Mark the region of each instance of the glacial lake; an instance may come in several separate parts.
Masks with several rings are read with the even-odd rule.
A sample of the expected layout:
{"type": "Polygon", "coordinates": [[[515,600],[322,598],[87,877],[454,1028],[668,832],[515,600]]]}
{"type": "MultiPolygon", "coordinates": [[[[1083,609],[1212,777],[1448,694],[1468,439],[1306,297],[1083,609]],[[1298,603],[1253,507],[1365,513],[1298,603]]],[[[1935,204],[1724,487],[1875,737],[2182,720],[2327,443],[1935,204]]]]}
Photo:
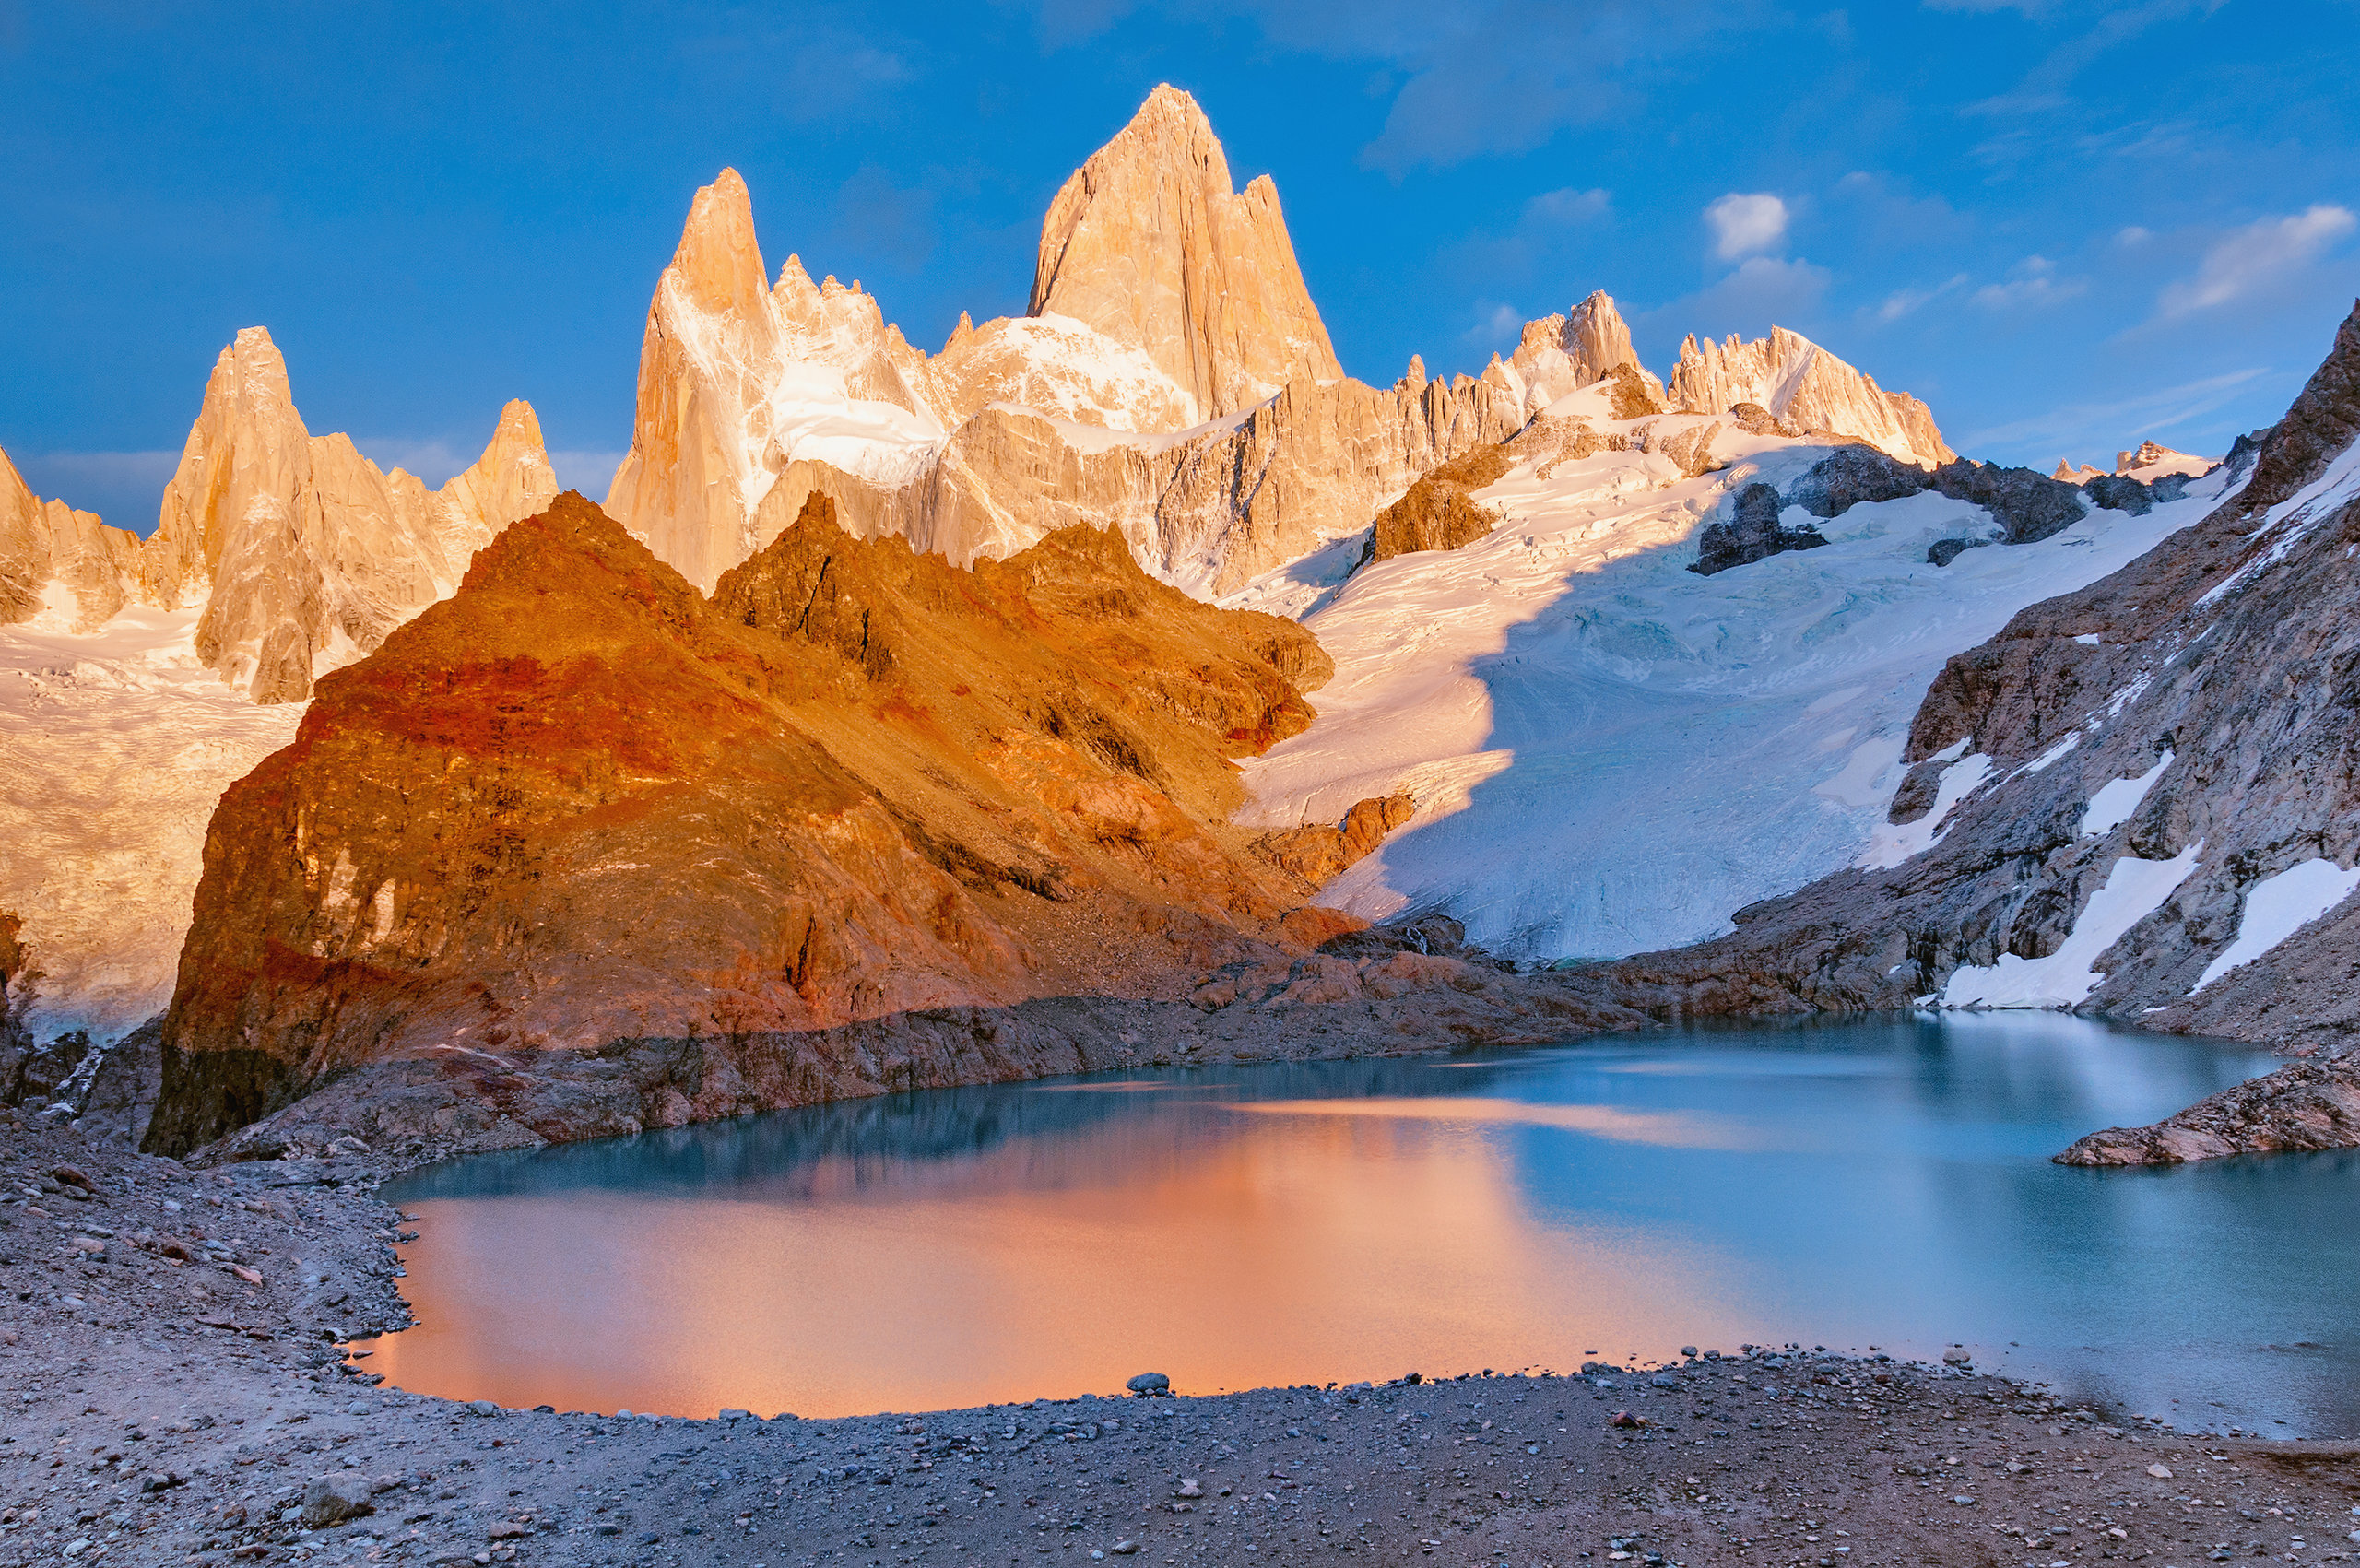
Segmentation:
{"type": "Polygon", "coordinates": [[[419,1218],[402,1284],[421,1325],[362,1346],[393,1385],[513,1406],[702,1415],[725,1408],[825,1416],[1118,1392],[1132,1373],[1162,1371],[1184,1392],[1671,1358],[1680,1348],[1796,1343],[1932,1360],[1958,1342],[1985,1366],[2189,1428],[2344,1437],[2360,1432],[2360,1151],[2281,1156],[2150,1170],[2071,1170],[2047,1158],[2086,1130],[2149,1121],[2276,1064],[2249,1049],[2119,1032],[2053,1014],[1947,1015],[1823,1024],[1702,1029],[1414,1059],[1148,1071],[891,1096],[550,1149],[475,1158],[416,1173],[385,1194],[419,1218]]]}

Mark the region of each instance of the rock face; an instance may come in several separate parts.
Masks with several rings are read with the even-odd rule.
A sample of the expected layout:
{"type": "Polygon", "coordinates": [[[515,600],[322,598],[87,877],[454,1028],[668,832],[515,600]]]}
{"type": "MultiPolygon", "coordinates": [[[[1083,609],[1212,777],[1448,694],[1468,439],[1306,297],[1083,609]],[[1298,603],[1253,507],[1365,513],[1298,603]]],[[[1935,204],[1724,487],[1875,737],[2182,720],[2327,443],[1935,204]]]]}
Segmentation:
{"type": "Polygon", "coordinates": [[[1191,398],[1197,422],[1244,410],[1296,380],[1334,381],[1343,373],[1295,259],[1274,184],[1265,174],[1235,193],[1223,150],[1194,98],[1165,84],[1152,90],[1129,124],[1067,180],[1044,216],[1028,314],[1062,314],[1144,353],[1191,398]]]}
{"type": "Polygon", "coordinates": [[[1589,367],[1629,375],[1627,328],[1602,294],[1533,338],[1533,385],[1509,369],[1443,383],[1418,376],[1380,390],[1343,377],[1304,286],[1267,180],[1230,193],[1225,158],[1192,100],[1163,88],[1127,130],[1070,179],[1047,218],[1032,316],[975,325],[963,317],[938,356],[912,348],[857,284],[813,283],[796,256],[767,289],[747,188],[731,171],[700,192],[652,301],[643,342],[633,443],[607,496],[607,511],[702,589],[778,535],[815,489],[834,499],[856,534],[897,534],[959,564],[1009,556],[1078,521],[1117,528],[1149,572],[1198,595],[1217,595],[1365,523],[1434,464],[1504,438],[1589,367]]]}
{"type": "Polygon", "coordinates": [[[178,467],[163,497],[159,527],[140,553],[141,596],[166,608],[204,606],[196,634],[198,657],[234,688],[265,703],[308,698],[315,673],[363,654],[416,609],[453,591],[472,550],[516,516],[544,503],[556,489],[531,408],[511,402],[482,460],[435,493],[402,470],[382,473],[342,434],[310,437],[295,407],[283,359],[264,327],[244,328],[218,360],[178,467]]]}
{"type": "Polygon", "coordinates": [[[1402,794],[1355,802],[1341,823],[1332,826],[1308,826],[1263,835],[1253,843],[1256,852],[1313,886],[1324,885],[1376,850],[1390,831],[1408,823],[1416,813],[1413,797],[1402,794]]]}
{"type": "Polygon", "coordinates": [[[1627,412],[1618,407],[1614,417],[1626,419],[1662,408],[1666,394],[1662,383],[1644,369],[1633,346],[1629,330],[1611,295],[1596,290],[1565,314],[1549,316],[1526,324],[1517,350],[1508,361],[1498,361],[1500,378],[1518,391],[1527,414],[1538,414],[1559,398],[1623,372],[1636,381],[1636,395],[1653,404],[1653,407],[1627,412]]]}
{"type": "MultiPolygon", "coordinates": [[[[2319,370],[2260,446],[2249,480],[2206,518],[2092,587],[2026,608],[1993,641],[1951,659],[1919,708],[1904,758],[1917,766],[1896,797],[1890,846],[1857,868],[1738,914],[1736,934],[1698,948],[1627,961],[1619,975],[1658,1012],[1889,1008],[1931,995],[1955,1006],[2060,1006],[2157,1028],[2267,1043],[2297,1053],[2338,1054],[2360,1030],[2350,959],[2359,937],[2360,799],[2350,759],[2360,750],[2360,642],[2351,559],[2360,530],[2360,307],[2319,370]]],[[[2146,1133],[2110,1132],[2071,1158],[2097,1163],[2350,1141],[2348,1069],[2288,1069],[2146,1133]]]]}
{"type": "Polygon", "coordinates": [[[1740,403],[1757,404],[1776,419],[1807,431],[1858,438],[1900,459],[1929,468],[1949,462],[1956,455],[1943,442],[1926,404],[1905,393],[1884,391],[1869,376],[1796,333],[1774,326],[1768,338],[1746,342],[1734,336],[1719,343],[1690,337],[1683,342],[1670,388],[1670,407],[1696,413],[1726,413],[1740,403]]]}
{"type": "Polygon", "coordinates": [[[1469,492],[1495,482],[1514,465],[1504,447],[1492,444],[1442,465],[1415,481],[1401,500],[1376,515],[1361,563],[1366,565],[1414,551],[1456,549],[1488,535],[1500,520],[1498,513],[1471,501],[1469,492]]]}
{"type": "Polygon", "coordinates": [[[75,510],[60,500],[41,501],[33,495],[5,454],[0,452],[0,626],[29,621],[47,609],[54,610],[73,631],[90,632],[120,611],[136,588],[141,541],[131,531],[106,526],[95,514],[75,510]]]}
{"type": "MultiPolygon", "coordinates": [[[[228,1131],[331,1075],[386,1058],[503,1051],[591,1052],[628,1039],[777,1040],[946,1008],[997,1008],[1055,995],[1179,996],[1205,967],[1284,952],[1275,923],[1297,895],[1222,823],[1241,795],[1233,763],[1310,722],[1301,690],[1328,673],[1315,641],[1285,620],[1202,607],[1141,574],[1112,535],[1077,528],[969,574],[893,540],[853,540],[824,497],[706,598],[585,501],[568,496],[481,551],[458,595],[400,629],[370,658],[324,678],[294,743],[230,791],[216,817],[165,1040],[165,1087],[155,1147],[185,1148],[228,1131]]],[[[793,1054],[736,1060],[774,1103],[793,1102],[800,1067],[793,1054]]]]}
{"type": "Polygon", "coordinates": [[[1730,518],[1707,525],[1699,536],[1699,559],[1688,569],[1701,575],[1710,575],[1790,550],[1813,548],[1827,545],[1828,539],[1810,525],[1788,528],[1781,523],[1782,505],[1778,492],[1769,484],[1755,481],[1740,489],[1734,498],[1730,518]]]}

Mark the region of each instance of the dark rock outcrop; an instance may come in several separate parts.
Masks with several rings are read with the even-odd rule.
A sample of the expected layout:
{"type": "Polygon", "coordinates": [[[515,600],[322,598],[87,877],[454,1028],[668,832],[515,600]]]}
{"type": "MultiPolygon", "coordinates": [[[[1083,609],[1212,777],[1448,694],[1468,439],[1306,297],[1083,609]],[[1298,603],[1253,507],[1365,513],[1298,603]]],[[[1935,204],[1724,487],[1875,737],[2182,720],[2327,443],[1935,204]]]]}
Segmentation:
{"type": "Polygon", "coordinates": [[[2025,544],[2046,538],[2086,517],[2088,509],[2078,488],[2026,468],[2005,468],[1962,458],[1942,466],[1932,477],[1931,488],[1953,499],[1982,506],[2003,526],[2007,544],[2025,544]]]}
{"type": "Polygon", "coordinates": [[[1837,448],[1788,488],[1785,500],[1822,518],[1835,518],[1857,504],[1900,499],[1924,491],[1933,483],[1925,468],[1899,461],[1878,449],[1863,445],[1849,445],[1837,448]]]}
{"type": "Polygon", "coordinates": [[[2056,1158],[2059,1163],[2087,1166],[2167,1164],[2234,1155],[2311,1150],[2360,1146],[2360,1058],[2346,1056],[2330,1061],[2298,1063],[2216,1094],[2152,1126],[2110,1128],[2085,1136],[2056,1158]]]}
{"type": "Polygon", "coordinates": [[[1776,489],[1758,480],[1740,489],[1734,498],[1730,520],[1709,524],[1699,533],[1699,559],[1687,569],[1701,575],[1709,575],[1769,558],[1782,552],[1823,547],[1829,542],[1814,527],[1788,528],[1779,521],[1783,504],[1776,489]]]}
{"type": "Polygon", "coordinates": [[[2139,480],[2123,476],[2103,475],[2090,480],[2083,488],[2094,507],[2118,511],[2134,515],[2143,515],[2152,511],[2154,501],[2149,487],[2139,480]]]}
{"type": "MultiPolygon", "coordinates": [[[[1894,1008],[1948,989],[1959,970],[2052,957],[2127,861],[2181,867],[2130,912],[2129,925],[2060,998],[2082,1011],[2154,1028],[2248,1040],[2324,1059],[2240,1091],[2182,1126],[2235,1148],[2296,1147],[2287,1127],[2351,1129],[2323,1110],[2351,1070],[2330,1063],[2360,1041],[2360,901],[2338,903],[2249,961],[2198,984],[2240,933],[2249,891],[2262,880],[2314,860],[2348,867],[2360,856],[2360,481],[2304,494],[2348,454],[2360,425],[2360,306],[2320,370],[2259,449],[2251,480],[2213,512],[2104,581],[2024,610],[1992,641],[1953,657],[1934,681],[1916,718],[1904,759],[1918,765],[1894,805],[1896,822],[1925,812],[1941,772],[1976,757],[1986,781],[1953,807],[1931,846],[1886,869],[1851,869],[1737,914],[1738,931],[1714,942],[1613,965],[1625,998],[1657,1015],[1894,1008]],[[2092,799],[2112,784],[2122,808],[2091,822],[2092,799]]],[[[2200,1146],[2157,1134],[2106,1134],[2109,1161],[2200,1146]]]]}

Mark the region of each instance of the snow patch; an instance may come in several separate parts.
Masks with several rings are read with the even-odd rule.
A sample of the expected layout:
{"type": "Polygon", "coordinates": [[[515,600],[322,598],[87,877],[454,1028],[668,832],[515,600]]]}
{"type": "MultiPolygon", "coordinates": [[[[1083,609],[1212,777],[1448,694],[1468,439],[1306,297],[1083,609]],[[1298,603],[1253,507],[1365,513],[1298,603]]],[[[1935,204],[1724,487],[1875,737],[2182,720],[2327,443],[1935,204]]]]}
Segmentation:
{"type": "Polygon", "coordinates": [[[2360,887],[2360,866],[2346,871],[2325,858],[2311,858],[2253,884],[2246,892],[2238,932],[2232,943],[2210,962],[2188,995],[2193,996],[2230,971],[2260,957],[2305,925],[2336,907],[2360,887]]]}
{"type": "Polygon", "coordinates": [[[2130,819],[2174,759],[2174,753],[2167,749],[2152,769],[2138,777],[2114,780],[2100,787],[2091,798],[2079,831],[2080,837],[2104,836],[2130,819]]]}
{"type": "Polygon", "coordinates": [[[307,704],[256,705],[198,664],[193,642],[198,610],[159,611],[134,605],[93,635],[20,625],[0,629],[0,908],[20,914],[35,973],[21,993],[28,1026],[41,1038],[84,1028],[102,1045],[119,1038],[168,1004],[201,869],[205,831],[222,790],[292,738],[307,704]]]}
{"type": "Polygon", "coordinates": [[[1864,869],[1892,868],[1937,843],[1941,826],[1955,806],[1988,778],[1993,771],[1992,758],[1979,751],[1946,767],[1939,778],[1936,802],[1923,816],[1906,824],[1877,823],[1870,845],[1855,864],[1864,869]]]}
{"type": "Polygon", "coordinates": [[[2150,861],[2124,855],[2114,862],[2106,883],[2091,899],[2064,942],[2049,956],[2031,960],[2003,953],[1994,967],[1965,966],[1953,972],[1943,992],[1943,1005],[1950,1008],[2071,1008],[2085,999],[2100,982],[2094,962],[2130,930],[2154,911],[2196,869],[2203,841],[2198,840],[2169,861],[2150,861]]]}

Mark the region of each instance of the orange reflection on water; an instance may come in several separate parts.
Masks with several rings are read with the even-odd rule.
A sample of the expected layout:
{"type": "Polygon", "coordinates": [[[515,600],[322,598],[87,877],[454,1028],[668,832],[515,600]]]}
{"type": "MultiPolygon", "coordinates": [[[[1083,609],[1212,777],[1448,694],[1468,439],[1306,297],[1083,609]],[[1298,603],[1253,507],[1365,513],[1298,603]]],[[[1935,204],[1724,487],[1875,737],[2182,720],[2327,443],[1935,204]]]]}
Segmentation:
{"type": "MultiPolygon", "coordinates": [[[[1045,1152],[1030,1139],[886,1175],[839,1158],[797,1172],[793,1192],[614,1192],[414,1201],[425,1240],[409,1251],[406,1289],[422,1326],[376,1341],[372,1367],[406,1389],[517,1405],[701,1415],[726,1407],[823,1416],[1116,1392],[1132,1373],[1163,1371],[1182,1392],[1537,1365],[1561,1368],[1655,1344],[1667,1323],[1705,1342],[1735,1342],[1751,1316],[1722,1298],[1726,1270],[1692,1236],[1672,1246],[1622,1227],[1575,1227],[1535,1216],[1481,1108],[1452,1119],[1367,1113],[1368,1100],[1226,1106],[1292,1114],[1221,1117],[1212,1136],[1098,1129],[1045,1152]]],[[[1620,1132],[1656,1139],[1710,1136],[1709,1129],[1636,1117],[1620,1132]]]]}

